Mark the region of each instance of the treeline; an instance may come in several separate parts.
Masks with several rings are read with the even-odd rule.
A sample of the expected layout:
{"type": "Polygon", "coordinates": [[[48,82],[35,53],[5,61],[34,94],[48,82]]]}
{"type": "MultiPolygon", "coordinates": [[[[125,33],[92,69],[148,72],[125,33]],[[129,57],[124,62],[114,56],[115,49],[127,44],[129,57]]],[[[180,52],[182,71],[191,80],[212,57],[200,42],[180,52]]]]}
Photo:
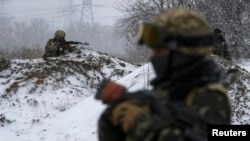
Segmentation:
{"type": "Polygon", "coordinates": [[[250,55],[249,44],[250,46],[250,19],[250,0],[223,0],[225,1],[217,0],[142,0],[133,0],[135,1],[128,0],[124,0],[116,4],[117,9],[124,13],[123,17],[119,21],[117,25],[117,29],[119,29],[119,33],[124,36],[128,40],[127,45],[129,52],[137,52],[135,56],[130,56],[132,57],[143,60],[149,51],[145,48],[139,47],[135,48],[136,44],[136,35],[138,31],[138,27],[141,22],[147,21],[151,21],[155,15],[164,10],[173,7],[185,7],[196,10],[205,16],[211,24],[213,28],[220,28],[224,33],[226,39],[229,46],[230,51],[234,59],[243,58],[249,57],[250,55]]]}
{"type": "MultiPolygon", "coordinates": [[[[30,22],[16,22],[13,18],[5,16],[0,16],[0,32],[1,30],[0,37],[0,57],[11,58],[15,59],[16,58],[22,59],[39,58],[43,55],[44,51],[44,47],[46,43],[49,38],[53,38],[55,31],[62,28],[52,28],[49,22],[43,19],[34,19],[30,22]],[[30,55],[27,53],[31,53],[30,55]]],[[[88,47],[94,50],[99,51],[104,53],[120,55],[124,54],[124,41],[119,37],[115,34],[113,26],[111,26],[96,24],[92,25],[88,24],[72,23],[70,27],[66,27],[62,29],[66,32],[66,40],[78,41],[91,43],[88,47]]]]}
{"type": "MultiPolygon", "coordinates": [[[[73,40],[90,43],[89,47],[94,50],[110,54],[121,57],[134,63],[142,63],[148,61],[149,50],[145,47],[137,46],[137,35],[139,24],[145,21],[151,21],[155,15],[162,11],[171,7],[187,7],[196,10],[205,16],[211,24],[213,28],[220,28],[224,33],[230,51],[233,56],[233,59],[244,58],[248,58],[250,55],[249,44],[250,46],[250,19],[250,0],[228,0],[224,1],[216,0],[151,0],[123,0],[117,2],[116,8],[124,14],[116,23],[115,26],[106,26],[98,24],[90,25],[88,24],[72,23],[71,26],[63,29],[66,33],[66,40],[73,40]],[[123,40],[124,37],[127,40],[123,40]]],[[[3,55],[14,58],[20,58],[15,56],[7,55],[6,54],[16,53],[18,49],[25,50],[22,48],[33,50],[37,50],[37,52],[43,52],[46,41],[50,38],[52,38],[56,29],[52,29],[50,23],[41,19],[35,19],[29,23],[23,22],[18,22],[9,17],[0,16],[0,57],[3,55]]],[[[40,58],[41,53],[37,53],[40,58]]]]}

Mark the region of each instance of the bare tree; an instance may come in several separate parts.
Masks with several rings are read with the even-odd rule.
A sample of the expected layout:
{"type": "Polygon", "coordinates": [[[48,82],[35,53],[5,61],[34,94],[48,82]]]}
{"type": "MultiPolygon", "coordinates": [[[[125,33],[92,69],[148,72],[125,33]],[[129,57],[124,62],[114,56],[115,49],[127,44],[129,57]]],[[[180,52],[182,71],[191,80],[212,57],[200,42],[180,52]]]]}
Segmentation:
{"type": "Polygon", "coordinates": [[[127,53],[131,59],[133,59],[137,64],[139,60],[143,62],[147,61],[147,57],[149,53],[149,50],[146,48],[142,48],[137,46],[137,38],[136,38],[138,30],[139,24],[150,20],[158,13],[162,11],[167,7],[169,7],[169,3],[173,3],[173,1],[171,0],[142,0],[144,1],[138,0],[133,0],[135,1],[128,0],[124,0],[121,2],[117,3],[116,8],[124,14],[123,16],[117,23],[116,29],[119,34],[127,39],[126,48],[127,46],[127,53]],[[135,55],[131,52],[135,52],[136,55],[135,55]]]}
{"type": "Polygon", "coordinates": [[[13,33],[14,28],[13,25],[13,21],[10,17],[0,16],[0,32],[1,30],[0,39],[0,48],[8,48],[10,45],[12,43],[7,41],[13,41],[13,38],[12,38],[14,31],[13,33]]]}
{"type": "Polygon", "coordinates": [[[127,39],[127,42],[126,49],[130,59],[133,59],[137,64],[138,62],[139,61],[144,62],[148,61],[148,56],[150,51],[146,48],[139,47],[137,44],[137,33],[139,28],[139,24],[143,22],[151,22],[156,15],[161,12],[171,7],[190,7],[195,2],[192,0],[188,1],[188,3],[184,0],[133,0],[135,1],[128,0],[124,0],[116,4],[116,9],[122,12],[123,13],[123,17],[117,22],[116,30],[119,34],[127,39]]]}
{"type": "MultiPolygon", "coordinates": [[[[140,23],[146,21],[151,21],[154,16],[160,12],[171,7],[187,7],[195,10],[199,12],[205,16],[209,21],[214,28],[220,28],[226,33],[225,36],[228,42],[228,44],[234,58],[245,57],[250,55],[248,47],[250,43],[250,41],[248,38],[250,33],[248,32],[250,23],[249,17],[250,13],[250,0],[237,0],[239,1],[231,0],[222,1],[220,0],[188,0],[190,1],[182,0],[133,0],[135,1],[128,0],[124,0],[115,7],[120,11],[124,13],[123,17],[119,20],[117,28],[118,33],[122,36],[126,37],[129,45],[127,46],[135,50],[136,42],[135,42],[137,30],[140,23]]],[[[145,51],[138,51],[143,53],[145,59],[145,51]]]]}
{"type": "Polygon", "coordinates": [[[249,37],[249,31],[248,33],[249,27],[249,16],[250,8],[249,10],[250,2],[250,1],[246,0],[237,0],[239,1],[231,0],[222,1],[218,0],[195,0],[197,1],[193,7],[194,8],[204,14],[213,26],[214,28],[218,28],[222,29],[225,33],[225,36],[228,42],[228,44],[233,55],[236,59],[240,57],[245,57],[250,54],[248,52],[250,51],[248,48],[249,44],[249,40],[246,39],[249,37]]]}

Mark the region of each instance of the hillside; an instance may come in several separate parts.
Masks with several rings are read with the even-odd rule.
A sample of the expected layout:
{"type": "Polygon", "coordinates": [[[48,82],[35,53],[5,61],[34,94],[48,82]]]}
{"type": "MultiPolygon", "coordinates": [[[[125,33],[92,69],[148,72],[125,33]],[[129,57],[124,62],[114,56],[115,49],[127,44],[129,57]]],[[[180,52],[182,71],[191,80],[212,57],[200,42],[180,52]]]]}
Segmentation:
{"type": "Polygon", "coordinates": [[[220,64],[227,74],[227,81],[226,83],[229,87],[229,92],[228,92],[232,107],[232,123],[235,124],[249,124],[250,118],[250,75],[249,70],[246,70],[243,63],[236,64],[223,59],[217,56],[213,56],[214,59],[220,64]]]}
{"type": "Polygon", "coordinates": [[[0,126],[0,134],[6,132],[9,134],[16,136],[20,136],[34,127],[42,124],[46,121],[51,120],[57,117],[59,113],[65,112],[75,106],[86,98],[94,94],[97,87],[100,81],[105,78],[116,80],[134,71],[139,66],[137,66],[114,57],[110,57],[106,54],[99,53],[86,48],[82,48],[67,55],[54,58],[52,57],[45,60],[41,59],[43,58],[27,60],[14,60],[0,59],[0,126]]]}
{"type": "MultiPolygon", "coordinates": [[[[67,55],[56,58],[24,60],[12,60],[0,59],[0,126],[0,141],[53,141],[57,140],[64,141],[96,141],[96,122],[101,112],[105,106],[100,101],[96,101],[93,96],[100,81],[105,78],[109,78],[118,82],[126,86],[131,91],[143,88],[150,89],[149,81],[154,77],[154,73],[149,63],[140,67],[116,58],[84,48],[81,48],[75,52],[67,55]]],[[[229,85],[229,94],[232,105],[232,124],[248,124],[250,119],[250,110],[249,96],[250,76],[249,72],[240,65],[229,62],[217,56],[212,56],[221,67],[228,75],[226,84],[229,85]]]]}

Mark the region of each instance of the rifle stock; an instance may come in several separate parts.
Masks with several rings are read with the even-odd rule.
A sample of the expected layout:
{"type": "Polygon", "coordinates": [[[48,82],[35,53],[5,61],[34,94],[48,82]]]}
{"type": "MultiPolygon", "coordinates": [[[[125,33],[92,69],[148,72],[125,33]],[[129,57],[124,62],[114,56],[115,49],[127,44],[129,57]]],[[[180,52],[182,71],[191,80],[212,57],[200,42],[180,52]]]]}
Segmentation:
{"type": "Polygon", "coordinates": [[[76,41],[66,41],[62,44],[67,45],[72,44],[76,44],[89,45],[89,43],[85,42],[84,43],[76,41]]]}

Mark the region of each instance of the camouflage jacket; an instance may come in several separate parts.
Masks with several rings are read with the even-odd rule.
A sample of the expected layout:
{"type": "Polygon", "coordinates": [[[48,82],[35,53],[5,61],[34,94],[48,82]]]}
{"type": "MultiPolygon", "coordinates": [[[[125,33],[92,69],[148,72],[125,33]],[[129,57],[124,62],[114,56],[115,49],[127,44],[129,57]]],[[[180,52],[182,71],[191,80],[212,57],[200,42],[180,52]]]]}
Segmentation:
{"type": "MultiPolygon", "coordinates": [[[[163,99],[169,100],[173,102],[182,102],[186,107],[191,109],[197,113],[200,116],[210,123],[215,124],[230,124],[230,120],[231,110],[229,100],[227,94],[227,89],[222,85],[221,81],[225,79],[225,75],[223,70],[221,70],[217,64],[212,61],[202,61],[198,63],[193,65],[188,68],[182,69],[173,73],[169,79],[161,83],[154,86],[154,91],[160,95],[163,99]]],[[[162,117],[156,114],[152,113],[147,114],[136,120],[136,122],[131,130],[128,134],[123,134],[118,127],[113,127],[107,124],[110,121],[108,117],[105,118],[105,114],[110,115],[109,110],[107,110],[101,118],[99,122],[99,131],[101,134],[101,138],[98,138],[102,141],[170,141],[180,141],[193,140],[186,136],[186,129],[182,129],[169,121],[170,117],[162,117]]]]}
{"type": "Polygon", "coordinates": [[[215,46],[214,51],[213,49],[213,54],[217,55],[230,61],[232,60],[232,59],[228,46],[225,41],[224,37],[221,35],[216,35],[215,46]]]}
{"type": "MultiPolygon", "coordinates": [[[[197,114],[204,118],[208,123],[213,124],[230,124],[230,120],[231,110],[228,96],[227,95],[227,89],[222,85],[221,81],[225,79],[225,75],[223,71],[217,64],[211,61],[201,61],[201,62],[190,67],[179,71],[172,74],[170,79],[166,82],[155,86],[155,90],[163,97],[172,101],[184,102],[186,106],[197,112],[197,114]]],[[[150,141],[183,141],[187,140],[185,129],[180,129],[179,127],[172,124],[168,120],[151,113],[137,120],[137,122],[131,132],[127,136],[126,140],[133,141],[145,140],[150,141]]],[[[188,140],[193,140],[189,138],[188,140]]]]}
{"type": "Polygon", "coordinates": [[[69,43],[67,46],[63,44],[65,43],[63,42],[67,42],[64,40],[57,40],[53,38],[54,39],[49,39],[46,44],[45,47],[45,52],[44,57],[56,57],[61,55],[65,53],[64,52],[63,50],[66,48],[70,48],[70,47],[69,43]]]}
{"type": "Polygon", "coordinates": [[[60,43],[61,42],[54,40],[56,39],[49,39],[46,44],[45,47],[45,53],[47,54],[51,54],[52,56],[50,57],[55,57],[56,56],[56,52],[58,47],[60,43]]]}

